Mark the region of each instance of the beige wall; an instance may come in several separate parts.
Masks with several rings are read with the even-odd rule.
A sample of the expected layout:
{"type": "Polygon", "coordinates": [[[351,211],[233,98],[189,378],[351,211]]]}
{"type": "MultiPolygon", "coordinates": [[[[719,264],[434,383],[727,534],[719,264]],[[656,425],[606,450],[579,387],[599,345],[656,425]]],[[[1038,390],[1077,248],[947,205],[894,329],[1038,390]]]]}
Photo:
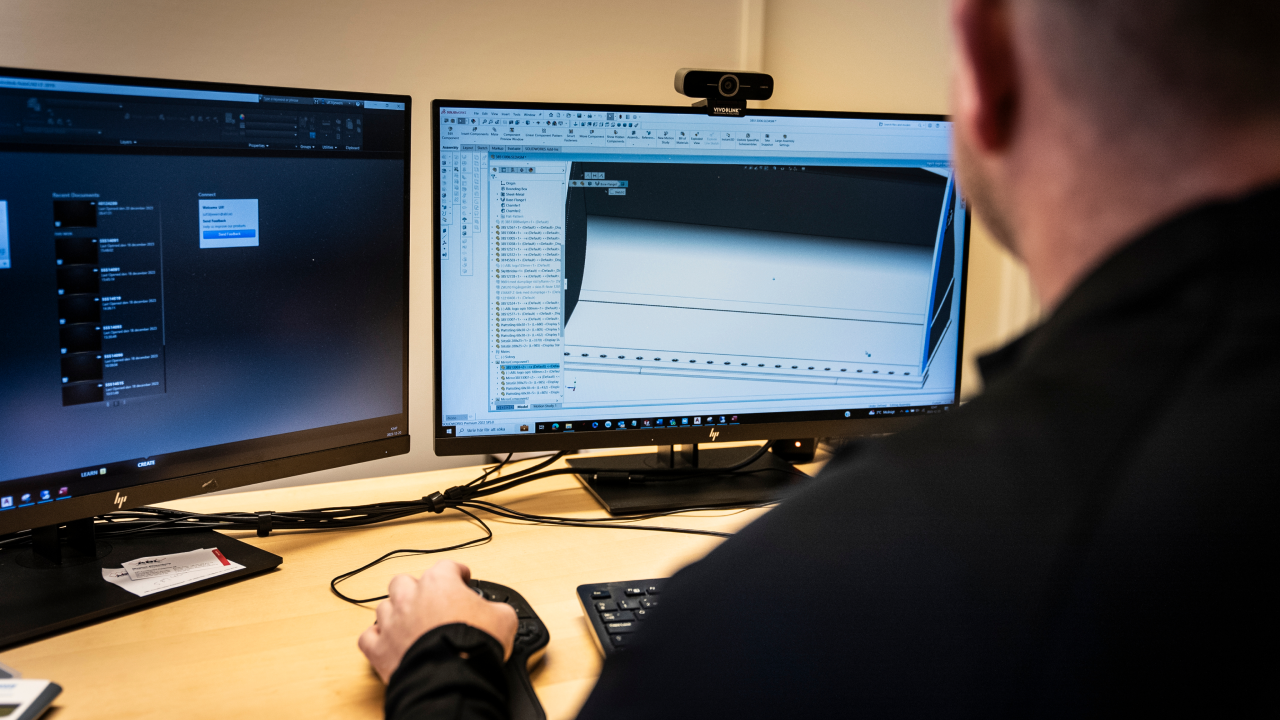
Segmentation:
{"type": "MultiPolygon", "coordinates": [[[[411,455],[304,477],[301,481],[320,481],[456,465],[472,459],[435,458],[431,450],[431,184],[434,174],[428,169],[429,101],[434,98],[669,104],[688,104],[671,87],[677,67],[761,67],[775,75],[779,89],[769,106],[801,109],[944,112],[947,58],[942,0],[648,0],[639,3],[496,0],[490,2],[233,0],[210,3],[121,0],[95,3],[69,0],[0,0],[0,66],[410,94],[417,104],[413,130],[416,146],[412,196],[411,412],[415,429],[411,455]]],[[[979,233],[972,252],[968,347],[990,347],[1023,321],[1027,296],[1017,269],[979,233]]]]}
{"type": "MultiPolygon", "coordinates": [[[[946,113],[950,47],[947,28],[947,0],[768,0],[764,3],[761,66],[775,78],[775,95],[765,106],[795,109],[921,113],[946,113]]],[[[980,391],[981,382],[972,358],[997,347],[1032,324],[1039,314],[1024,269],[979,225],[974,228],[970,252],[969,287],[965,338],[964,395],[970,397],[980,391]]]]}

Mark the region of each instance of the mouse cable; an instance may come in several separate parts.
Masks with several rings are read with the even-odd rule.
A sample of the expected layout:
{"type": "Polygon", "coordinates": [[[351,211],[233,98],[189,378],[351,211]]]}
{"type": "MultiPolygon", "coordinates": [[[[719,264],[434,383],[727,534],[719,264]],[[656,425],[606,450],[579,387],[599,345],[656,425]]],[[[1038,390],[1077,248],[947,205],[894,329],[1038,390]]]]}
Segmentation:
{"type": "MultiPolygon", "coordinates": [[[[457,496],[477,486],[486,490],[485,496],[532,480],[567,473],[559,471],[536,472],[564,456],[561,452],[532,467],[490,482],[490,487],[484,488],[486,478],[509,460],[510,456],[497,466],[464,486],[451,488],[443,493],[438,492],[424,499],[431,504],[431,511],[438,514],[449,508],[464,513],[483,528],[486,535],[460,544],[434,549],[402,549],[389,552],[359,568],[341,574],[331,579],[330,590],[336,597],[353,604],[362,604],[386,599],[386,595],[362,599],[352,598],[339,590],[338,585],[389,559],[411,555],[426,555],[485,544],[493,538],[492,528],[467,509],[486,512],[504,518],[534,523],[574,527],[590,527],[608,529],[628,529],[689,534],[728,538],[730,533],[689,528],[636,525],[630,523],[687,512],[721,509],[721,507],[705,506],[637,515],[624,518],[574,518],[534,515],[480,500],[444,499],[448,495],[457,496]]],[[[718,473],[731,472],[749,466],[770,449],[772,443],[767,443],[745,460],[732,466],[708,471],[718,473]]],[[[743,509],[765,507],[775,503],[761,503],[743,509]]],[[[472,497],[482,494],[473,490],[472,497]]]]}
{"type": "Polygon", "coordinates": [[[386,599],[386,595],[360,599],[350,597],[338,589],[338,584],[362,573],[388,560],[398,557],[436,554],[486,544],[494,537],[492,529],[481,519],[466,509],[459,507],[454,509],[466,515],[483,529],[484,536],[449,546],[429,549],[399,549],[389,552],[374,560],[356,569],[341,574],[331,579],[330,590],[337,597],[349,603],[359,605],[386,599]]]}
{"type": "MultiPolygon", "coordinates": [[[[360,599],[350,597],[338,589],[338,584],[354,577],[383,562],[397,557],[434,554],[486,544],[495,536],[489,525],[468,510],[482,511],[500,517],[539,524],[610,529],[626,529],[699,535],[726,538],[732,537],[732,533],[700,529],[628,524],[634,522],[688,512],[726,509],[722,506],[706,506],[659,512],[620,518],[574,518],[534,515],[484,501],[467,501],[450,508],[465,514],[484,530],[484,536],[450,546],[431,549],[400,549],[389,552],[362,566],[334,577],[330,583],[330,589],[335,596],[347,602],[359,605],[386,599],[386,595],[360,599]]],[[[747,509],[767,507],[777,503],[762,503],[740,508],[747,509]]]]}

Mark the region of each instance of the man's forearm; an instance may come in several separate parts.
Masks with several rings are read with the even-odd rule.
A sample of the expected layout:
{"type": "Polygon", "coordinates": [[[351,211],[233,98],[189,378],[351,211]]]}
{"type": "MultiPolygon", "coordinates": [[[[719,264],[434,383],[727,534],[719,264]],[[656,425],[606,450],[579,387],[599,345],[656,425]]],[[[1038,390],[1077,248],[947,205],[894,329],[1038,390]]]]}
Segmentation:
{"type": "Polygon", "coordinates": [[[503,667],[503,648],[497,641],[482,631],[464,624],[451,624],[434,629],[422,636],[410,647],[388,683],[385,710],[387,720],[417,720],[428,718],[506,720],[508,716],[508,689],[503,667]]]}

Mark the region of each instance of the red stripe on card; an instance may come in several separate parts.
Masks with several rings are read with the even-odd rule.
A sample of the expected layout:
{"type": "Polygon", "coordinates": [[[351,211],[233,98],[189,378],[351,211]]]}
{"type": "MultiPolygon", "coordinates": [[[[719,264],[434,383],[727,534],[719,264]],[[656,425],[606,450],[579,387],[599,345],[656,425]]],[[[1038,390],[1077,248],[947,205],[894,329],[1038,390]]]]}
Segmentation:
{"type": "Polygon", "coordinates": [[[215,548],[212,551],[214,554],[224,566],[228,566],[231,564],[219,550],[215,548]]]}

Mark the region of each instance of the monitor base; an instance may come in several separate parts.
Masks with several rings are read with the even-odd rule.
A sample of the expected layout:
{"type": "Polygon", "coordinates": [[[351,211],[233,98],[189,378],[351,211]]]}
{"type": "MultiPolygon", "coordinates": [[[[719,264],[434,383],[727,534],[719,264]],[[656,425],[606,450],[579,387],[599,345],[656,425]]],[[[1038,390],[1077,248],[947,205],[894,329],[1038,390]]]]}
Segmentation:
{"type": "Polygon", "coordinates": [[[283,558],[214,531],[205,531],[160,535],[129,535],[112,537],[106,542],[74,536],[82,526],[73,529],[63,550],[63,562],[55,564],[28,545],[0,550],[0,648],[5,648],[79,625],[166,601],[277,567],[283,558]],[[102,568],[119,568],[123,562],[143,557],[185,552],[202,548],[217,548],[231,561],[244,565],[245,569],[142,597],[138,597],[102,578],[102,568]],[[76,552],[74,547],[78,542],[84,552],[76,552]]]}
{"type": "MultiPolygon", "coordinates": [[[[752,464],[732,474],[706,476],[667,481],[617,482],[583,481],[583,485],[611,515],[630,515],[707,507],[753,505],[780,500],[809,476],[769,452],[752,464]]],[[[648,455],[589,456],[568,459],[570,467],[597,468],[620,471],[653,470],[662,468],[727,467],[745,459],[758,448],[730,448],[700,449],[695,444],[678,453],[672,448],[662,448],[659,453],[648,455]]]]}

